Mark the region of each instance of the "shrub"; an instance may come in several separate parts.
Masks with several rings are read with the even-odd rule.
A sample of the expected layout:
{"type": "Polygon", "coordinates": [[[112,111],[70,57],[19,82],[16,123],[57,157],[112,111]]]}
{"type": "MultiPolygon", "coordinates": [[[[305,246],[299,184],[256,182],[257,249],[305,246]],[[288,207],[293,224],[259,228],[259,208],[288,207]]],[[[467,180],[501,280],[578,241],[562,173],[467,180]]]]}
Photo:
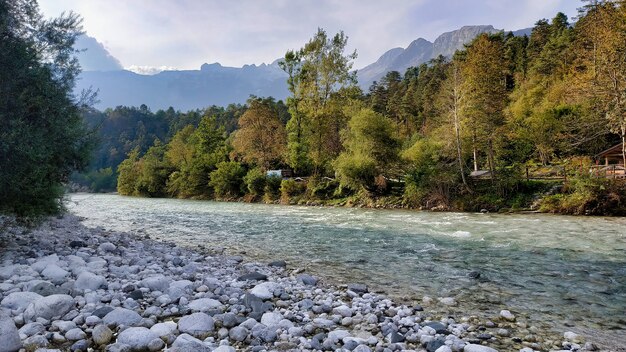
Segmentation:
{"type": "Polygon", "coordinates": [[[251,195],[256,197],[264,194],[265,190],[267,176],[258,168],[255,168],[248,171],[248,172],[243,179],[247,189],[247,192],[251,195]]]}
{"type": "Polygon", "coordinates": [[[283,202],[288,202],[297,196],[303,195],[306,189],[306,184],[302,182],[298,182],[293,179],[286,179],[281,181],[280,191],[283,202]]]}
{"type": "Polygon", "coordinates": [[[215,196],[219,198],[228,198],[240,196],[242,192],[243,180],[245,173],[244,169],[239,162],[221,162],[217,164],[217,169],[210,173],[210,178],[209,185],[213,188],[215,196]]]}
{"type": "Polygon", "coordinates": [[[266,178],[265,182],[266,181],[264,189],[264,201],[268,203],[273,202],[279,198],[280,194],[281,186],[282,182],[282,178],[278,176],[271,176],[266,178]]]}

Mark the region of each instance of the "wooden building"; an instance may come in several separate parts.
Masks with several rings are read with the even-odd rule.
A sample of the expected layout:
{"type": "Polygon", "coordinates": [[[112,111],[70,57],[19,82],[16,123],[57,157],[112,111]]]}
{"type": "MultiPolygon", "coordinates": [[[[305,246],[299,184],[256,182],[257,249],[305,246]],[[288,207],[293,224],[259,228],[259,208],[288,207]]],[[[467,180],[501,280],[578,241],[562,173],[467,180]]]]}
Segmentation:
{"type": "Polygon", "coordinates": [[[595,158],[598,164],[602,164],[602,162],[605,166],[614,165],[624,165],[622,150],[622,143],[618,144],[613,146],[597,154],[595,158]]]}

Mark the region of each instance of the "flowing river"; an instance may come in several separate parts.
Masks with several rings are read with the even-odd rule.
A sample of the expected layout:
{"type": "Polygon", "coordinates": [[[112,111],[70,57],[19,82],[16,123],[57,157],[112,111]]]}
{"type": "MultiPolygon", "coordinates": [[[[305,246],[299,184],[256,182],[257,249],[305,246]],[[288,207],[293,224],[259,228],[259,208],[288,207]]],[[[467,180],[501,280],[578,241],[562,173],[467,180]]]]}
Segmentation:
{"type": "Polygon", "coordinates": [[[285,259],[291,267],[302,267],[332,283],[361,282],[407,303],[421,302],[423,296],[456,298],[459,306],[441,308],[442,314],[465,313],[492,317],[503,308],[526,317],[537,326],[558,331],[571,330],[604,337],[626,347],[626,218],[612,218],[556,216],[539,214],[516,215],[418,212],[414,211],[290,206],[166,199],[131,198],[114,195],[73,194],[68,198],[67,206],[70,211],[85,218],[86,225],[115,230],[149,234],[153,237],[193,246],[202,245],[208,248],[224,247],[231,254],[244,253],[254,259],[263,261],[285,259]],[[480,278],[470,278],[470,272],[480,272],[480,278]]]}

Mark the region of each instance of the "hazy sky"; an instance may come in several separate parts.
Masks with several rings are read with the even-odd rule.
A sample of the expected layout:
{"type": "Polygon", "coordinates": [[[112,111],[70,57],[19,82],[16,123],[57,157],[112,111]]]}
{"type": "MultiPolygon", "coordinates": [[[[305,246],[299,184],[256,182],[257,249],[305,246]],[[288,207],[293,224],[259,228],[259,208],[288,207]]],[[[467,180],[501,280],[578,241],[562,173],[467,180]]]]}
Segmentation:
{"type": "Polygon", "coordinates": [[[197,69],[203,63],[219,62],[226,66],[268,63],[282,56],[287,49],[299,49],[322,26],[330,35],[342,29],[348,36],[350,49],[359,52],[354,68],[360,68],[374,61],[387,50],[396,47],[405,47],[416,38],[422,37],[432,41],[441,33],[459,28],[464,25],[491,24],[500,29],[513,30],[530,27],[540,18],[551,18],[560,10],[571,18],[577,15],[576,8],[582,4],[577,0],[262,0],[39,0],[40,6],[46,16],[57,16],[63,11],[72,10],[82,15],[86,32],[102,43],[125,66],[165,66],[183,69],[197,69]]]}

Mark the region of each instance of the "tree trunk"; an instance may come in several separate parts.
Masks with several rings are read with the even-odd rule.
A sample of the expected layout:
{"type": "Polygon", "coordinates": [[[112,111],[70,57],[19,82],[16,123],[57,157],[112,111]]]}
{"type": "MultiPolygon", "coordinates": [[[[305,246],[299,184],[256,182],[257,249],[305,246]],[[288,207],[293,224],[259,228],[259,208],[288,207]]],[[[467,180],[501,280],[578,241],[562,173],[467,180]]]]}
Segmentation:
{"type": "Polygon", "coordinates": [[[454,87],[453,92],[454,102],[453,106],[454,124],[456,141],[457,153],[457,157],[459,166],[459,170],[461,175],[463,184],[468,191],[471,192],[471,190],[467,183],[466,178],[464,172],[462,156],[462,150],[460,134],[460,123],[458,114],[459,96],[457,84],[458,80],[457,74],[458,75],[457,69],[455,66],[454,73],[454,87]]]}
{"type": "Polygon", "coordinates": [[[476,141],[475,134],[472,135],[473,153],[473,157],[474,171],[478,171],[477,152],[476,145],[476,141]]]}

